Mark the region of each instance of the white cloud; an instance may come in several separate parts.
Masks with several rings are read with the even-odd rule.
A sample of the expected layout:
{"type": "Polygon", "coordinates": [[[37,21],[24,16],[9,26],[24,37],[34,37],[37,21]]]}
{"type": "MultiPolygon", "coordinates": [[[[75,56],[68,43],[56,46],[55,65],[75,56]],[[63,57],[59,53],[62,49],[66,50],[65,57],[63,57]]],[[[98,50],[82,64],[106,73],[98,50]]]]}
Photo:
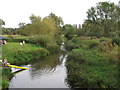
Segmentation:
{"type": "MultiPolygon", "coordinates": [[[[30,22],[29,17],[32,13],[36,15],[38,15],[42,17],[42,18],[48,15],[52,12],[56,14],[58,16],[62,17],[66,25],[67,24],[82,24],[84,20],[86,17],[86,12],[90,7],[95,6],[97,2],[102,1],[106,1],[104,0],[1,0],[0,3],[0,18],[3,19],[6,23],[5,27],[17,27],[20,21],[21,22],[29,23],[30,22]]],[[[119,0],[110,0],[111,2],[115,2],[117,4],[119,0]]]]}

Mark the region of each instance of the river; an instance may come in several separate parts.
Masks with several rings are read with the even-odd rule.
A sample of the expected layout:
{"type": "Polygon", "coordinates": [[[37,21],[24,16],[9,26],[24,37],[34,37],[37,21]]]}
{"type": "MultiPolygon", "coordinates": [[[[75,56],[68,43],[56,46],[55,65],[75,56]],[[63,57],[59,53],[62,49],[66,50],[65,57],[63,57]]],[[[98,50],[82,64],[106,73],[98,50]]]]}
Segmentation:
{"type": "MultiPolygon", "coordinates": [[[[53,55],[52,55],[42,58],[35,60],[34,60],[28,65],[25,66],[29,68],[29,69],[16,73],[14,77],[12,78],[10,82],[10,86],[8,87],[13,88],[69,88],[66,81],[67,75],[66,67],[65,64],[67,55],[63,53],[57,53],[53,55]]],[[[14,68],[13,72],[15,70],[14,68]]],[[[62,46],[61,48],[63,48],[62,46]]]]}

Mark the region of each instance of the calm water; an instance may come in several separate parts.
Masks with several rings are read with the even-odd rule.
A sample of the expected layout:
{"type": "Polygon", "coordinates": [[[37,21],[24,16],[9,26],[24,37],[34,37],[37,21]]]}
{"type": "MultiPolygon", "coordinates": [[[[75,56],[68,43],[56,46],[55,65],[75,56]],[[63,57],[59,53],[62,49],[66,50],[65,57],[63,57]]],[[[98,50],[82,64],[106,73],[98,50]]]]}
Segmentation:
{"type": "Polygon", "coordinates": [[[59,54],[47,56],[47,57],[40,59],[34,61],[36,62],[31,62],[31,64],[26,66],[30,68],[27,70],[26,70],[16,73],[16,75],[11,79],[10,84],[10,88],[68,88],[68,86],[65,80],[67,76],[65,64],[67,55],[62,53],[60,54],[59,52],[59,54]]]}

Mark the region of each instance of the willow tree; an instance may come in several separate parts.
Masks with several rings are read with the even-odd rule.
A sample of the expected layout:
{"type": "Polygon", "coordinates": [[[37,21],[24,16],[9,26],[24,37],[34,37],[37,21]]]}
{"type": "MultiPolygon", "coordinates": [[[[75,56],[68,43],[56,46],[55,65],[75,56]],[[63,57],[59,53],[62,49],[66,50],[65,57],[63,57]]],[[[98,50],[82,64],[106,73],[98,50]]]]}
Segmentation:
{"type": "Polygon", "coordinates": [[[26,35],[44,35],[42,34],[46,35],[45,34],[49,35],[49,33],[52,37],[56,32],[56,25],[54,20],[50,17],[46,17],[42,19],[41,18],[40,16],[31,15],[30,17],[31,23],[27,24],[22,23],[18,24],[20,25],[20,30],[18,31],[21,31],[21,34],[26,35]]]}

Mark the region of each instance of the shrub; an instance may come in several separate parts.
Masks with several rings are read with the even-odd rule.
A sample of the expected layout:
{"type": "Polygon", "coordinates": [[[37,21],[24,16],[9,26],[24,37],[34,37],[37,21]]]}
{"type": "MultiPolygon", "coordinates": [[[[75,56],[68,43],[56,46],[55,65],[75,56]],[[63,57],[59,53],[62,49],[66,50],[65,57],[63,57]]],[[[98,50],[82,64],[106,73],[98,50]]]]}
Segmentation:
{"type": "Polygon", "coordinates": [[[84,62],[85,61],[82,57],[82,53],[80,52],[73,52],[69,53],[69,54],[67,58],[69,60],[73,60],[75,62],[80,64],[84,62]]]}
{"type": "Polygon", "coordinates": [[[15,53],[14,57],[14,61],[10,63],[15,64],[19,64],[17,65],[22,64],[27,64],[29,60],[30,61],[32,59],[41,57],[46,56],[49,54],[49,51],[43,48],[39,48],[41,49],[33,50],[29,51],[19,50],[16,52],[15,53]]]}
{"type": "Polygon", "coordinates": [[[22,36],[24,37],[16,37],[9,35],[7,38],[7,42],[19,42],[26,41],[30,38],[26,37],[22,36]]]}
{"type": "Polygon", "coordinates": [[[73,42],[70,40],[69,41],[65,43],[65,48],[68,50],[70,50],[78,48],[80,46],[78,44],[73,42]]]}
{"type": "Polygon", "coordinates": [[[4,68],[2,71],[2,88],[8,88],[9,84],[9,80],[13,75],[13,73],[11,73],[10,68],[4,68]]]}
{"type": "Polygon", "coordinates": [[[2,89],[7,88],[8,88],[9,84],[9,81],[8,77],[4,76],[2,78],[2,89]]]}
{"type": "Polygon", "coordinates": [[[87,40],[85,40],[81,38],[75,38],[71,40],[73,41],[71,42],[73,42],[76,47],[77,45],[77,49],[78,48],[91,49],[99,45],[99,41],[97,40],[91,40],[87,38],[87,40]]]}
{"type": "Polygon", "coordinates": [[[120,38],[115,37],[115,38],[112,39],[112,44],[115,44],[120,45],[120,38]]]}
{"type": "Polygon", "coordinates": [[[46,47],[47,49],[48,50],[52,53],[59,51],[60,48],[57,44],[51,43],[46,45],[48,46],[46,47]]]}
{"type": "Polygon", "coordinates": [[[101,42],[106,42],[110,41],[110,39],[103,37],[102,37],[98,40],[101,42]]]}
{"type": "Polygon", "coordinates": [[[50,36],[45,35],[42,35],[38,36],[30,38],[28,42],[30,43],[39,45],[45,47],[47,46],[47,44],[53,41],[50,36]]]}
{"type": "Polygon", "coordinates": [[[83,88],[87,88],[85,87],[92,88],[117,88],[118,86],[118,75],[117,77],[118,73],[118,65],[114,63],[111,63],[109,59],[100,54],[95,51],[86,50],[80,49],[75,49],[69,54],[68,55],[68,59],[66,63],[67,69],[67,81],[69,85],[73,88],[79,88],[77,87],[83,88]]]}
{"type": "Polygon", "coordinates": [[[99,42],[95,40],[90,40],[88,43],[89,47],[88,45],[89,49],[91,49],[99,45],[99,42]]]}
{"type": "Polygon", "coordinates": [[[72,42],[80,44],[81,42],[82,44],[83,39],[81,38],[76,38],[76,37],[72,39],[72,42]]]}
{"type": "Polygon", "coordinates": [[[30,52],[33,56],[37,56],[34,58],[37,58],[49,55],[49,51],[47,49],[41,48],[39,50],[35,50],[31,52],[30,52]]]}

